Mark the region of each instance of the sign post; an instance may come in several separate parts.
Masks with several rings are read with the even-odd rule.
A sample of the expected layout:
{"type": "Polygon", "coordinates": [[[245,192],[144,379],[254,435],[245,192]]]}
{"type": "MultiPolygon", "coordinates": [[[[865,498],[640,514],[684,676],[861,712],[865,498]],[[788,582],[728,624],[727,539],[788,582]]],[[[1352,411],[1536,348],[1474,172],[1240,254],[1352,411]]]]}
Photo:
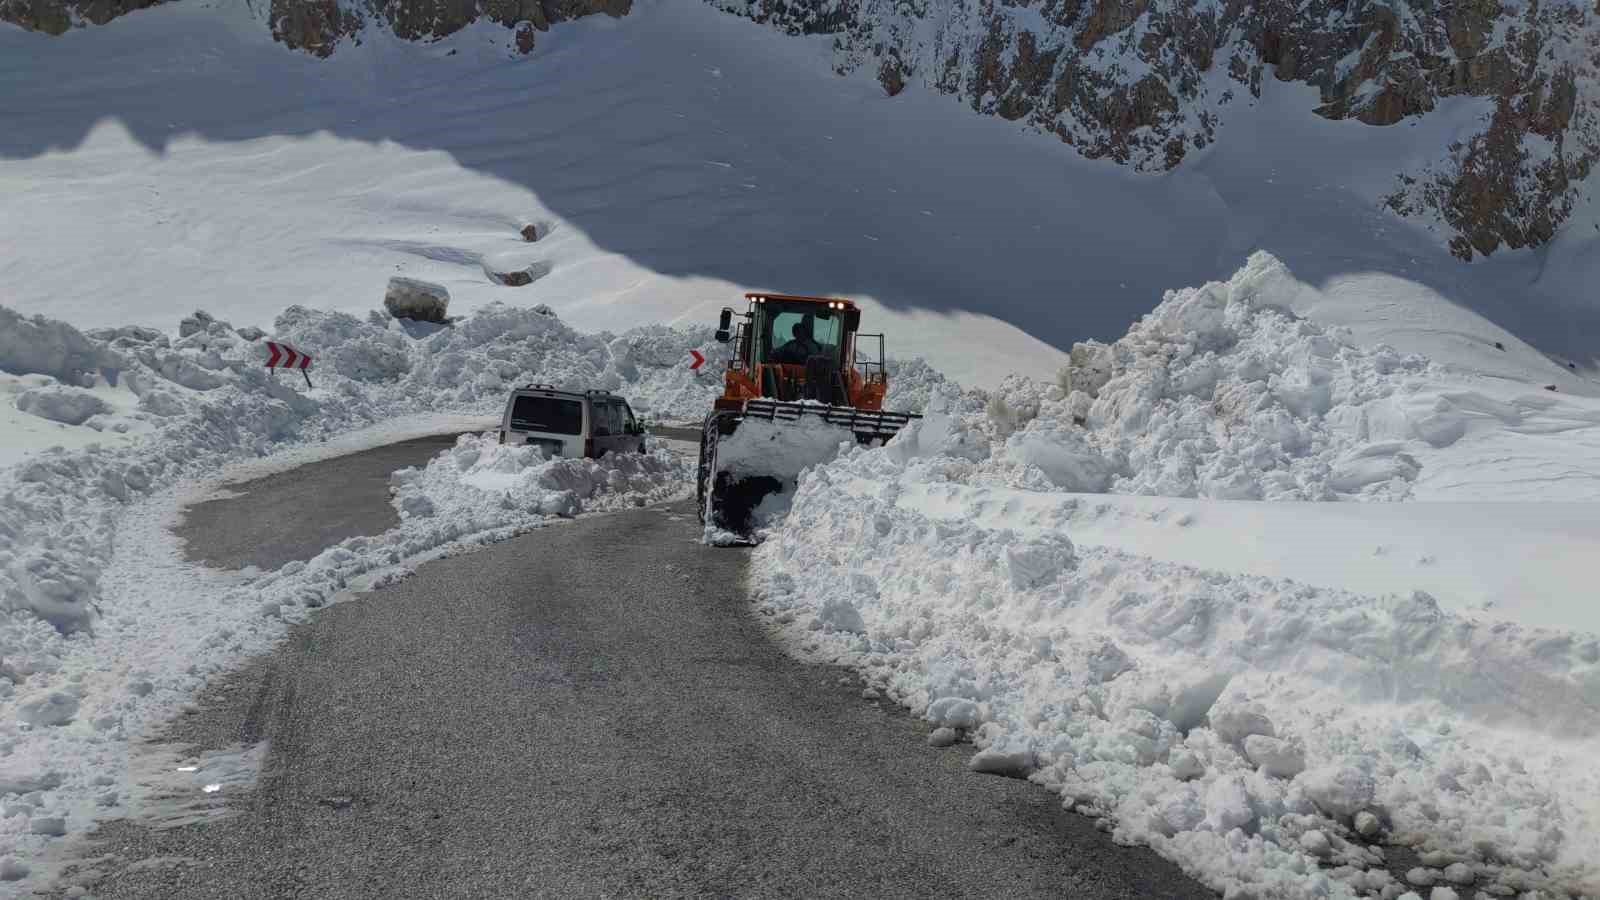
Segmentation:
{"type": "Polygon", "coordinates": [[[270,356],[266,364],[269,369],[284,368],[300,370],[307,383],[308,389],[312,388],[308,373],[308,369],[312,361],[311,357],[285,344],[267,341],[266,345],[269,350],[270,356]]]}

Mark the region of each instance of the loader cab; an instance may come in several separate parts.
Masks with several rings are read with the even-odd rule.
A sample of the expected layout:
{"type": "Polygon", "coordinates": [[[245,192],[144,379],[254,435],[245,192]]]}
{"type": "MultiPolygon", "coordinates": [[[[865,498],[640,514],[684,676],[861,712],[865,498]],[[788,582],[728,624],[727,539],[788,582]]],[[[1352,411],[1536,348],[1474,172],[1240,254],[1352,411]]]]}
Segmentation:
{"type": "Polygon", "coordinates": [[[760,337],[753,349],[754,362],[804,366],[809,358],[818,355],[828,357],[836,366],[840,360],[846,337],[844,312],[799,303],[767,302],[756,304],[753,332],[760,337]]]}
{"type": "Polygon", "coordinates": [[[859,335],[861,311],[853,302],[838,298],[752,293],[745,295],[750,305],[735,327],[735,310],[725,308],[718,323],[717,340],[735,343],[736,351],[726,375],[726,390],[717,407],[731,409],[746,399],[766,398],[784,401],[816,401],[832,405],[878,410],[884,391],[882,335],[859,335]],[[860,346],[862,339],[876,339],[876,348],[860,346]]]}

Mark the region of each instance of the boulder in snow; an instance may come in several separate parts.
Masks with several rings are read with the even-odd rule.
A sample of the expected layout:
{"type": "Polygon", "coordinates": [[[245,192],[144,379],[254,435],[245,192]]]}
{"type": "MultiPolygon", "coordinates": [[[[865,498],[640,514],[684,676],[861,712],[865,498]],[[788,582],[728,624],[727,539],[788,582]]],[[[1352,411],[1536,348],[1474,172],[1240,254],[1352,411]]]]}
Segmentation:
{"type": "Polygon", "coordinates": [[[439,323],[446,323],[449,298],[448,290],[441,285],[415,279],[393,276],[389,281],[384,301],[385,308],[394,318],[439,323]]]}

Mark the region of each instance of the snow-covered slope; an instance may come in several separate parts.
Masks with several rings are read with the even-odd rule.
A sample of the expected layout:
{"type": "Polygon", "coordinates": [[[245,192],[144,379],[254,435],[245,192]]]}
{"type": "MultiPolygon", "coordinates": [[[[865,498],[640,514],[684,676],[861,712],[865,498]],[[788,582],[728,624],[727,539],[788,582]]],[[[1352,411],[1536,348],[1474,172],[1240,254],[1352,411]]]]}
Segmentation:
{"type": "Polygon", "coordinates": [[[548,303],[577,328],[619,330],[644,320],[708,322],[744,288],[846,293],[868,301],[868,327],[888,331],[891,353],[925,356],[964,384],[993,385],[1011,371],[1049,378],[1074,340],[1115,337],[1171,287],[1229,276],[1255,248],[1271,250],[1343,309],[1382,295],[1425,336],[1441,328],[1517,336],[1541,350],[1588,362],[1600,317],[1578,287],[1600,276],[1594,223],[1578,218],[1545,253],[1504,255],[1469,268],[1371,202],[1403,160],[1434,151],[1477,120],[1479,101],[1454,99],[1416,126],[1378,129],[1312,115],[1305,86],[1267,80],[1259,103],[1230,105],[1230,139],[1164,177],[1140,176],[914,87],[890,99],[869,76],[836,77],[826,38],[793,38],[687,0],[651,0],[620,19],[592,17],[552,29],[531,57],[508,55],[500,26],[473,25],[436,44],[408,44],[382,32],[323,61],[284,50],[236,0],[210,5],[170,4],[56,38],[0,29],[0,115],[28,126],[0,132],[0,185],[8,205],[0,226],[0,295],[8,305],[87,325],[162,324],[198,305],[236,323],[264,325],[289,301],[362,314],[376,304],[387,276],[404,273],[447,284],[461,312],[487,302],[548,303]],[[516,268],[540,275],[528,287],[502,287],[485,272],[516,268]],[[527,245],[517,232],[531,222],[542,237],[527,245]]]}

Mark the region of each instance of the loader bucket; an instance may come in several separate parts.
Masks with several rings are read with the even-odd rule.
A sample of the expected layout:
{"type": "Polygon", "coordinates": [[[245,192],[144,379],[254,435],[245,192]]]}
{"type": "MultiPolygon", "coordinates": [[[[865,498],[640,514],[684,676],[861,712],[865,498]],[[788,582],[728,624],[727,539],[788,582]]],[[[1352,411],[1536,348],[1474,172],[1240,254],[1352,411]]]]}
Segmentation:
{"type": "Polygon", "coordinates": [[[702,522],[748,540],[771,512],[784,507],[782,496],[792,493],[801,470],[836,457],[841,444],[885,442],[918,416],[904,413],[888,413],[814,403],[794,403],[766,400],[749,400],[740,411],[720,410],[708,415],[702,431],[698,477],[699,514],[702,522]]]}

